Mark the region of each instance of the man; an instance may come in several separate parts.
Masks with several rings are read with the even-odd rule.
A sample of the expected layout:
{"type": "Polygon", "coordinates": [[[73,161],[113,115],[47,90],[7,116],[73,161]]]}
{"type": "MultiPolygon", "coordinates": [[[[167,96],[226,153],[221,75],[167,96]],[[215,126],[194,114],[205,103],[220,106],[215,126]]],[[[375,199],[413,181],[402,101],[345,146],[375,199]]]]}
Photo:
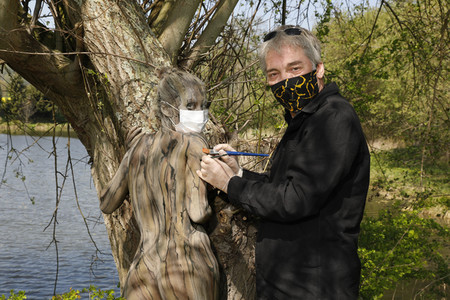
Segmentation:
{"type": "MultiPolygon", "coordinates": [[[[282,26],[266,35],[260,50],[261,63],[275,97],[285,108],[288,127],[273,155],[272,168],[268,174],[260,174],[240,169],[236,159],[225,155],[219,159],[208,156],[202,158],[201,169],[196,173],[205,181],[227,193],[230,202],[260,217],[256,249],[257,299],[356,299],[358,295],[361,265],[357,254],[357,242],[369,181],[369,153],[359,120],[352,106],[341,96],[335,83],[324,85],[324,65],[321,60],[319,40],[307,30],[293,26],[282,26]]],[[[221,153],[233,150],[229,145],[224,144],[214,147],[221,153]]]]}

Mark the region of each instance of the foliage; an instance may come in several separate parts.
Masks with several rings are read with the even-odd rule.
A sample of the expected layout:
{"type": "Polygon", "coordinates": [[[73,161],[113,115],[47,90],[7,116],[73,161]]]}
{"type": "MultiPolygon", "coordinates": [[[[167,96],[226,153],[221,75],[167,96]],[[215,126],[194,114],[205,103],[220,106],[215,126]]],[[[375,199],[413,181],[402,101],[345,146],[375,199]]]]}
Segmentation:
{"type": "MultiPolygon", "coordinates": [[[[114,297],[114,290],[102,290],[92,285],[88,288],[85,288],[81,290],[75,290],[71,288],[69,292],[59,295],[54,296],[50,299],[55,300],[68,300],[83,299],[98,300],[102,299],[109,300],[123,300],[123,297],[114,297]]],[[[0,300],[20,300],[27,299],[26,295],[24,291],[20,291],[16,294],[12,289],[8,298],[4,295],[0,296],[0,300]]]]}
{"type": "Polygon", "coordinates": [[[386,207],[377,215],[365,215],[362,221],[359,248],[358,252],[362,262],[361,297],[365,299],[380,299],[387,291],[391,291],[409,280],[419,280],[424,287],[416,294],[424,299],[440,299],[445,296],[443,286],[450,284],[449,259],[445,249],[450,233],[448,227],[438,224],[434,219],[425,218],[428,207],[440,207],[443,212],[438,215],[442,215],[450,209],[448,199],[449,183],[444,181],[449,167],[444,164],[435,164],[426,167],[431,171],[425,179],[420,180],[420,148],[411,146],[372,153],[371,189],[368,198],[368,202],[384,200],[386,207]]]}
{"type": "MultiPolygon", "coordinates": [[[[7,85],[7,90],[8,94],[1,97],[0,108],[0,117],[9,122],[17,120],[25,123],[41,121],[49,122],[53,122],[52,106],[53,106],[52,102],[45,98],[44,95],[33,86],[26,83],[24,79],[19,74],[9,71],[7,72],[11,75],[7,85]]],[[[64,118],[61,113],[57,112],[55,116],[58,122],[64,122],[64,118]]]]}
{"type": "Polygon", "coordinates": [[[449,19],[448,8],[441,0],[421,1],[411,1],[403,0],[391,5],[387,1],[381,2],[381,7],[373,8],[359,4],[349,11],[335,7],[334,16],[328,23],[329,34],[322,35],[325,61],[331,80],[337,81],[344,94],[351,99],[363,122],[370,139],[385,138],[403,139],[421,147],[426,158],[446,155],[449,134],[447,74],[448,44],[448,23],[449,19]]]}
{"type": "Polygon", "coordinates": [[[7,120],[16,119],[22,116],[22,108],[27,106],[26,96],[25,89],[26,89],[24,80],[20,75],[16,74],[11,77],[11,78],[9,83],[7,89],[9,96],[2,97],[1,108],[0,112],[1,116],[7,120]]]}
{"type": "Polygon", "coordinates": [[[362,299],[380,299],[386,290],[392,290],[399,281],[412,278],[435,282],[428,287],[427,296],[439,296],[439,286],[443,284],[450,284],[448,262],[440,253],[442,242],[450,237],[449,231],[432,220],[419,217],[417,210],[405,211],[399,206],[394,206],[384,211],[377,217],[366,217],[361,226],[360,246],[358,252],[362,262],[361,295],[362,299]]]}
{"type": "Polygon", "coordinates": [[[7,299],[5,295],[1,295],[0,298],[0,300],[20,300],[27,299],[27,298],[24,291],[20,291],[16,294],[13,289],[12,291],[11,289],[9,297],[7,299]]]}

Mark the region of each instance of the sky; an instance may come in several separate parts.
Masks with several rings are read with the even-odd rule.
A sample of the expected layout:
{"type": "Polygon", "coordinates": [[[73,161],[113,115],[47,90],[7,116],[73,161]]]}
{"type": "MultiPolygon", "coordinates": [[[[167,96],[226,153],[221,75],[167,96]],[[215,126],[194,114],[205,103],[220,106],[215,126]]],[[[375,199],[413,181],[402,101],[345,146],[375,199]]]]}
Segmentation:
{"type": "MultiPolygon", "coordinates": [[[[288,15],[287,22],[289,24],[295,24],[311,30],[317,22],[317,20],[314,13],[316,9],[319,14],[323,12],[320,4],[314,4],[315,0],[305,0],[301,1],[293,0],[288,2],[288,6],[297,6],[297,8],[293,7],[292,13],[288,15]],[[300,5],[300,9],[298,9],[298,5],[300,5]]],[[[264,13],[264,7],[258,11],[258,16],[266,20],[265,24],[260,24],[261,28],[266,28],[267,31],[277,26],[279,24],[275,24],[276,17],[280,14],[273,10],[264,13]]],[[[379,7],[381,0],[338,0],[332,2],[335,4],[340,4],[343,8],[347,7],[351,7],[364,1],[373,7],[379,7]]],[[[246,14],[250,17],[254,10],[254,7],[249,7],[249,2],[257,2],[256,0],[252,1],[246,0],[239,0],[235,10],[238,13],[242,12],[246,14]]],[[[41,15],[48,16],[40,20],[50,28],[54,28],[54,24],[47,5],[44,3],[41,15]]],[[[29,11],[32,15],[36,1],[32,0],[30,3],[29,11]]],[[[264,5],[268,5],[269,1],[262,1],[264,5]]],[[[324,2],[320,0],[316,2],[324,2]]]]}
{"type": "MultiPolygon", "coordinates": [[[[296,0],[294,1],[289,1],[288,6],[292,3],[290,8],[291,12],[287,17],[286,24],[291,24],[298,25],[307,29],[312,30],[317,23],[318,19],[315,15],[316,10],[319,15],[323,13],[322,5],[320,3],[325,1],[318,1],[319,3],[314,3],[314,0],[306,0],[300,1],[296,0]]],[[[263,8],[259,10],[257,16],[265,20],[265,23],[259,25],[259,27],[268,31],[279,25],[276,21],[280,17],[280,12],[272,10],[265,12],[263,8]]],[[[381,0],[339,0],[337,1],[333,1],[333,4],[340,6],[342,10],[351,9],[355,6],[353,5],[359,4],[364,1],[368,6],[377,7],[381,4],[381,0]]],[[[235,12],[244,12],[250,17],[255,8],[249,7],[249,0],[240,0],[236,8],[235,12]]],[[[268,1],[262,1],[267,4],[268,1]]]]}

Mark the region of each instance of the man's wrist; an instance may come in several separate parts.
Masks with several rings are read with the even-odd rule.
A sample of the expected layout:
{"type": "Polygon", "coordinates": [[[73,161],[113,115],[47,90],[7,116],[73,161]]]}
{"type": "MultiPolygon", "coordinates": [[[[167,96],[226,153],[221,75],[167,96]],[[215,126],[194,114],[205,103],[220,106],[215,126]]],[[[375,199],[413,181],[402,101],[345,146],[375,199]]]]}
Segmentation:
{"type": "Polygon", "coordinates": [[[227,193],[228,189],[228,185],[230,181],[230,180],[233,176],[229,178],[225,183],[222,188],[219,189],[225,193],[227,193]]]}
{"type": "Polygon", "coordinates": [[[243,173],[243,169],[241,168],[240,168],[237,174],[234,175],[229,178],[228,179],[222,188],[218,188],[225,193],[228,193],[228,186],[231,179],[232,178],[236,176],[238,177],[242,177],[243,173]]]}

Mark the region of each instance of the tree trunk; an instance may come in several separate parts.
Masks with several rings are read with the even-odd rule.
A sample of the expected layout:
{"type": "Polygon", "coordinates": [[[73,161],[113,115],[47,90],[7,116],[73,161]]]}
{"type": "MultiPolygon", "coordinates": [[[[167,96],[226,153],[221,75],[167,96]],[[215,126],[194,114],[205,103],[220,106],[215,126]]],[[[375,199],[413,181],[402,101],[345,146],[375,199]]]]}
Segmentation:
{"type": "MultiPolygon", "coordinates": [[[[23,25],[18,23],[19,2],[15,0],[0,0],[0,57],[14,70],[41,91],[59,107],[77,134],[92,159],[92,175],[97,191],[101,191],[114,175],[126,150],[125,139],[127,130],[133,126],[143,127],[145,131],[156,132],[161,125],[155,111],[156,88],[158,80],[155,70],[170,65],[171,60],[158,40],[149,29],[142,10],[135,1],[86,0],[82,1],[70,1],[73,19],[83,19],[77,30],[78,51],[89,52],[88,57],[79,54],[72,60],[48,48],[34,38],[23,25]]],[[[213,194],[210,198],[215,214],[207,227],[221,270],[220,299],[255,299],[253,258],[255,230],[250,219],[213,194]]],[[[104,216],[114,258],[122,287],[140,238],[130,202],[126,200],[121,207],[112,214],[104,216]]],[[[208,137],[211,145],[221,141],[217,130],[212,128],[208,137]]]]}
{"type": "MultiPolygon", "coordinates": [[[[145,127],[151,131],[158,131],[158,121],[155,116],[154,103],[158,79],[155,73],[155,68],[169,65],[169,58],[164,52],[158,41],[151,33],[147,26],[143,26],[145,21],[135,1],[122,1],[118,2],[95,0],[84,1],[81,11],[84,18],[84,42],[86,49],[94,53],[106,53],[90,55],[90,59],[96,69],[96,76],[104,78],[108,87],[105,98],[93,98],[91,102],[101,104],[110,108],[106,114],[99,114],[99,122],[104,125],[108,124],[102,133],[101,128],[89,133],[101,138],[95,139],[95,146],[91,155],[93,159],[92,172],[93,180],[99,192],[113,176],[125,151],[124,147],[118,148],[113,145],[124,145],[123,139],[127,129],[133,126],[145,127]]],[[[132,208],[129,201],[125,201],[117,211],[110,215],[104,215],[106,225],[121,284],[123,285],[139,241],[140,236],[133,217],[132,208]]]]}

